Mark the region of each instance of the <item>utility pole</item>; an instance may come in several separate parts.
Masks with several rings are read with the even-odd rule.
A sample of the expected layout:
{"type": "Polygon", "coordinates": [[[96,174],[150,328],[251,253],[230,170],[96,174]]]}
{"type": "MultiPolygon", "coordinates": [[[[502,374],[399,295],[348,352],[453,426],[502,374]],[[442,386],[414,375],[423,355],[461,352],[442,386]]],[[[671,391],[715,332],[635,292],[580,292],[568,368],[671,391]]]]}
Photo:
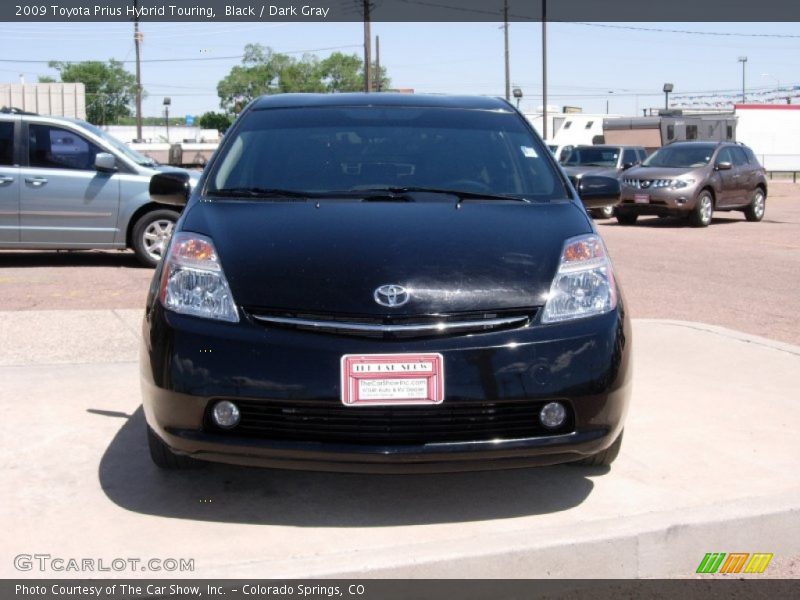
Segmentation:
{"type": "Polygon", "coordinates": [[[363,0],[364,24],[364,89],[365,93],[369,93],[372,89],[371,72],[371,38],[370,15],[370,0],[363,0]]]}
{"type": "Polygon", "coordinates": [[[375,70],[375,89],[378,93],[382,91],[381,86],[381,78],[380,55],[380,45],[379,36],[376,35],[375,40],[376,61],[375,62],[376,65],[375,70]]]}
{"type": "Polygon", "coordinates": [[[547,140],[548,136],[548,124],[547,120],[548,116],[547,103],[547,52],[546,29],[546,0],[542,0],[542,70],[543,92],[543,139],[547,140]]]}
{"type": "MultiPolygon", "coordinates": [[[[142,89],[141,78],[140,55],[140,44],[143,38],[142,34],[139,30],[139,20],[137,15],[134,22],[134,36],[136,63],[136,108],[136,137],[137,141],[142,141],[142,89]]],[[[134,7],[138,16],[138,0],[134,0],[134,7]]]]}
{"type": "Polygon", "coordinates": [[[510,68],[509,45],[509,33],[508,10],[508,0],[504,0],[504,47],[505,69],[505,98],[508,102],[511,96],[510,79],[510,68]]]}
{"type": "Polygon", "coordinates": [[[746,102],[745,78],[745,68],[748,57],[746,56],[740,56],[737,61],[742,63],[742,103],[745,104],[746,102]]]}

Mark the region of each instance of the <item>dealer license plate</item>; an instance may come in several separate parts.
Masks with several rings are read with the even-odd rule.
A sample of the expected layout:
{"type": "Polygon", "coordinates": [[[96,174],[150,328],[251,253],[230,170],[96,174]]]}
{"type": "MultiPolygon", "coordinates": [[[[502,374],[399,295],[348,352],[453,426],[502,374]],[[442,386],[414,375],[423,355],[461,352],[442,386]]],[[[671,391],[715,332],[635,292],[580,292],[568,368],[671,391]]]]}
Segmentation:
{"type": "Polygon", "coordinates": [[[443,357],[437,353],[418,354],[344,355],[341,359],[341,401],[346,406],[362,406],[440,404],[444,399],[444,380],[443,357]]]}
{"type": "Polygon", "coordinates": [[[634,195],[634,202],[637,203],[647,204],[650,200],[650,196],[647,194],[638,194],[634,195]]]}

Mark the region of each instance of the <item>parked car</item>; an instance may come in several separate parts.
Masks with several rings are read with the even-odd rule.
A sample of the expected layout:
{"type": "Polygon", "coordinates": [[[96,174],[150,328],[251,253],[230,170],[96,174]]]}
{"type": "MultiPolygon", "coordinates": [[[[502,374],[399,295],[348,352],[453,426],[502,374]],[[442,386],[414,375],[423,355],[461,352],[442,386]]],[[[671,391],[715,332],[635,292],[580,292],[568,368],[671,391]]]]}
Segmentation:
{"type": "MultiPolygon", "coordinates": [[[[628,312],[605,246],[570,183],[533,129],[511,104],[498,98],[388,94],[274,95],[254,100],[237,118],[189,199],[166,255],[154,274],[143,323],[141,373],[150,456],[160,468],[194,466],[194,459],[285,468],[357,471],[456,470],[504,468],[578,461],[593,465],[610,465],[619,451],[629,394],[631,334],[628,312]]],[[[150,193],[158,202],[187,203],[186,176],[163,174],[154,176],[150,193]]],[[[616,179],[596,178],[583,194],[616,197],[620,188],[616,179]]]]}
{"type": "MultiPolygon", "coordinates": [[[[612,177],[618,177],[624,171],[641,163],[646,158],[646,150],[640,146],[592,145],[580,145],[573,148],[562,164],[566,172],[574,181],[588,174],[612,177]]],[[[590,213],[597,218],[612,218],[616,202],[597,208],[591,208],[590,213]]]]}
{"type": "Polygon", "coordinates": [[[617,219],[622,224],[634,224],[639,215],[686,216],[694,227],[705,227],[710,224],[714,210],[723,211],[742,210],[748,221],[759,221],[763,218],[767,194],[767,183],[764,170],[749,147],[733,142],[694,142],[677,142],[660,148],[646,159],[641,166],[627,171],[622,180],[621,202],[617,208],[617,219]]]}
{"type": "MultiPolygon", "coordinates": [[[[148,192],[151,176],[165,169],[96,127],[82,120],[39,115],[6,109],[0,112],[0,249],[133,249],[141,262],[153,267],[162,256],[180,212],[173,206],[167,206],[151,200],[148,192]]],[[[200,174],[188,175],[189,186],[195,184],[200,174]]]]}

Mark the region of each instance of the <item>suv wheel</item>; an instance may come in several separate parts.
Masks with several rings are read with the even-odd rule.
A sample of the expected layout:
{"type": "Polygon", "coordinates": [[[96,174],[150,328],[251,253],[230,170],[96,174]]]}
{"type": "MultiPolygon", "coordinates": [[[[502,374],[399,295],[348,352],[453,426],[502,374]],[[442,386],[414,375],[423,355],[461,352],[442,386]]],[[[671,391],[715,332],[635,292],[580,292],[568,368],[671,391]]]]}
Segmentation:
{"type": "Polygon", "coordinates": [[[714,207],[713,195],[707,190],[702,190],[698,196],[695,207],[689,215],[690,224],[695,227],[706,227],[711,223],[714,207]]]}
{"type": "Polygon", "coordinates": [[[619,224],[624,225],[631,225],[635,224],[638,218],[638,214],[634,213],[624,212],[617,210],[616,213],[616,217],[619,224]]]}
{"type": "Polygon", "coordinates": [[[593,209],[592,216],[596,218],[609,219],[614,216],[614,206],[605,206],[598,209],[593,209]]]}
{"type": "Polygon", "coordinates": [[[753,194],[753,197],[749,206],[744,211],[746,219],[753,222],[761,221],[764,215],[766,198],[764,192],[761,188],[756,188],[753,194]]]}
{"type": "Polygon", "coordinates": [[[145,213],[140,217],[133,227],[132,236],[132,245],[138,259],[146,266],[155,267],[165,252],[175,225],[179,217],[179,213],[175,211],[166,209],[160,209],[145,213]]]}
{"type": "Polygon", "coordinates": [[[621,447],[624,431],[623,430],[612,444],[606,449],[598,453],[575,462],[569,463],[569,464],[577,466],[610,466],[618,456],[621,447]]]}

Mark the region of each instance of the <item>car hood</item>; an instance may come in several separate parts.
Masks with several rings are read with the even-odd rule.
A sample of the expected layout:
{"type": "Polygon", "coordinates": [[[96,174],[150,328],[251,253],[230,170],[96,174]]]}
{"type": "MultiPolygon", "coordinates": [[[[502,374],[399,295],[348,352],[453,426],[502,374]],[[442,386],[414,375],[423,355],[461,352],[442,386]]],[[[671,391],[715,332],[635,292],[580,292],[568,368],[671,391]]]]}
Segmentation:
{"type": "Polygon", "coordinates": [[[616,178],[618,177],[618,171],[614,168],[608,167],[586,166],[564,166],[563,168],[569,177],[580,177],[587,174],[616,178]]]}
{"type": "Polygon", "coordinates": [[[196,202],[187,213],[181,229],[208,235],[213,239],[236,302],[244,307],[314,313],[380,315],[410,315],[541,306],[550,288],[565,238],[592,231],[586,215],[570,200],[538,204],[495,202],[464,202],[459,209],[454,202],[375,202],[333,201],[311,202],[229,201],[196,202]],[[410,291],[411,300],[402,307],[387,309],[374,301],[375,289],[384,284],[402,285],[410,291]]]}

